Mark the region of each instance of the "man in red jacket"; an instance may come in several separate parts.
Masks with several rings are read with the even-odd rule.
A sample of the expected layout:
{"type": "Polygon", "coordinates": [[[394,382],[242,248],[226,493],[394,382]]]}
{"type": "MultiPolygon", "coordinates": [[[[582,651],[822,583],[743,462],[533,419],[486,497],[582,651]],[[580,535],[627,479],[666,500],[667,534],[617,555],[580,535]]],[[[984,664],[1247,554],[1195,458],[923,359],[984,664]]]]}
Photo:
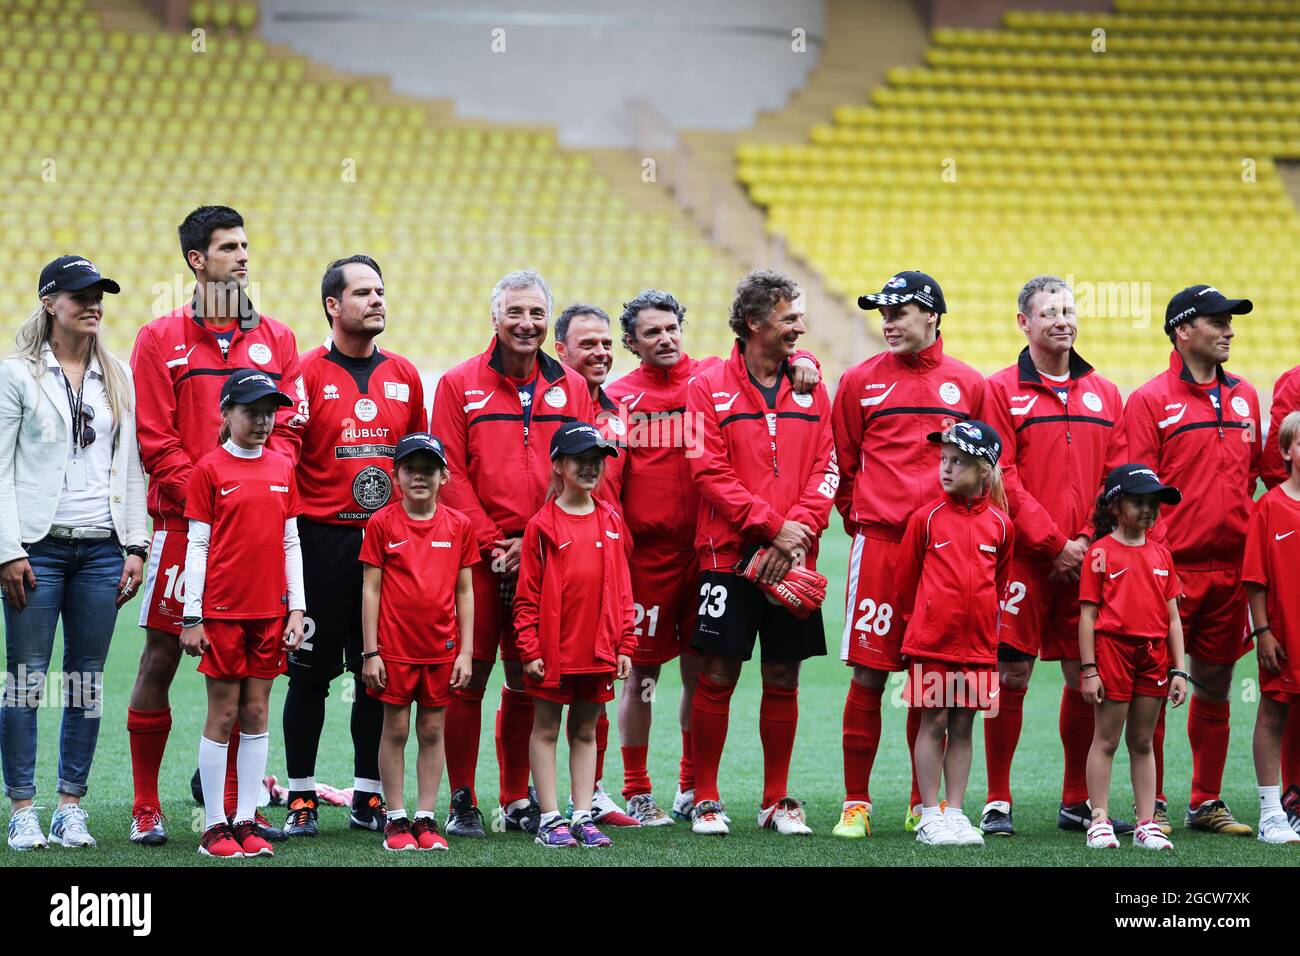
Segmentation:
{"type": "MultiPolygon", "coordinates": [[[[1234,663],[1250,649],[1246,633],[1247,603],[1241,576],[1247,526],[1260,469],[1261,446],[1260,405],[1253,385],[1224,371],[1233,337],[1232,316],[1253,310],[1249,299],[1228,299],[1218,289],[1204,284],[1187,287],[1170,299],[1164,327],[1174,347],[1168,369],[1130,394],[1123,419],[1128,459],[1154,468],[1161,480],[1180,489],[1184,501],[1152,529],[1170,548],[1184,589],[1179,608],[1194,687],[1187,725],[1193,760],[1192,794],[1184,825],[1209,832],[1250,835],[1253,828],[1237,821],[1219,797],[1230,732],[1229,694],[1234,663]]],[[[1157,772],[1162,769],[1162,752],[1157,751],[1157,772]]],[[[1158,779],[1158,802],[1166,802],[1158,779]]]]}
{"type": "MultiPolygon", "coordinates": [[[[999,708],[984,724],[989,789],[980,827],[988,835],[1013,835],[1010,768],[1022,725],[1023,703],[1036,657],[1061,663],[1064,679],[1059,725],[1064,752],[1064,779],[1058,824],[1062,829],[1083,830],[1091,823],[1085,767],[1093,735],[1093,710],[1081,695],[1078,637],[1080,567],[1090,542],[1096,501],[1106,474],[1125,460],[1120,426],[1123,403],[1118,387],[1095,372],[1073,348],[1079,328],[1073,291],[1061,278],[1042,274],[1028,281],[1019,294],[1017,322],[1029,341],[1014,364],[992,375],[985,386],[983,416],[1004,438],[1001,464],[1010,513],[1016,528],[1016,547],[998,642],[999,708]]],[[[1118,832],[1131,832],[1133,825],[1112,821],[1118,832]]]]}
{"type": "Polygon", "coordinates": [[[375,340],[386,328],[385,290],[379,264],[368,256],[356,255],[330,262],[321,280],[321,302],[330,333],[325,343],[304,354],[301,361],[312,417],[305,430],[297,478],[304,512],[297,521],[302,544],[306,609],[304,641],[288,657],[283,723],[289,811],[284,831],[290,836],[314,836],[318,834],[315,766],[330,684],[346,670],[353,673],[357,690],[351,706],[350,727],[354,753],[354,789],[349,826],[379,832],[387,823],[379,776],[379,746],[383,720],[382,702],[361,690],[361,615],[363,567],[359,560],[365,521],[393,498],[392,459],[399,437],[428,429],[421,375],[406,358],[376,347],[375,340]]]}
{"type": "Polygon", "coordinates": [[[498,282],[490,298],[494,336],[487,350],[446,372],[436,388],[431,430],[443,440],[452,477],[442,493],[447,504],[471,519],[483,560],[474,566],[475,614],[474,668],[468,686],[454,690],[445,719],[446,762],[452,794],[446,832],[452,836],[486,836],[474,791],[483,695],[499,646],[505,675],[496,729],[500,781],[499,808],[493,818],[494,829],[536,832],[540,811],[529,786],[529,742],[533,719],[532,700],[524,688],[510,608],[518,572],[521,540],[527,522],[545,501],[553,473],[549,453],[551,436],[566,421],[593,421],[596,413],[584,378],[541,351],[553,302],[549,289],[538,272],[528,270],[509,273],[498,282]]]}
{"type": "Polygon", "coordinates": [[[703,667],[693,701],[692,742],[696,779],[693,831],[702,834],[728,833],[716,779],[727,730],[730,699],[744,662],[751,658],[756,637],[761,639],[763,690],[759,731],[764,753],[764,788],[757,822],[782,834],[810,834],[801,805],[787,793],[788,773],[798,717],[797,693],[800,661],[826,653],[820,608],[803,621],[767,600],[757,585],[736,572],[755,546],[767,548],[758,571],[767,583],[778,582],[795,562],[815,568],[818,540],[827,525],[839,479],[830,424],[830,403],[823,386],[804,396],[793,391],[790,366],[799,336],[804,334],[802,294],[788,276],[759,269],[741,280],[731,307],[730,324],[738,339],[729,360],[698,373],[688,387],[687,412],[697,423],[703,443],[690,464],[700,495],[696,542],[700,570],[698,620],[693,646],[703,654],[703,667]]]}
{"type": "MultiPolygon", "coordinates": [[[[178,229],[182,253],[197,282],[192,302],[146,324],[139,332],[130,358],[137,391],[137,427],[142,463],[149,476],[148,507],[155,526],[139,624],[146,629],[145,644],[127,713],[135,794],[130,840],[143,846],[166,843],[158,787],[158,774],[171,723],[168,693],[180,659],[179,635],[183,624],[184,570],[188,525],[184,517],[185,493],[195,462],[218,445],[220,391],[230,371],[246,366],[265,370],[298,405],[280,410],[270,445],[296,463],[309,410],[293,331],[267,316],[257,314],[247,297],[249,251],[241,215],[225,206],[203,206],[190,213],[178,229]]],[[[233,814],[236,796],[235,781],[239,732],[230,737],[225,809],[233,814]]],[[[259,816],[264,835],[275,839],[282,835],[266,826],[259,816]]]]}
{"type": "MultiPolygon", "coordinates": [[[[981,415],[983,375],[945,353],[939,327],[947,307],[939,284],[928,274],[909,270],[893,276],[880,292],[859,297],[862,310],[880,309],[886,350],[845,371],[835,394],[834,432],[841,477],[835,503],[853,540],[848,568],[845,621],[839,657],[854,668],[843,714],[844,805],[833,835],[853,839],[867,836],[870,829],[870,777],[881,734],[881,700],[889,673],[903,670],[901,654],[904,625],[894,606],[896,552],[910,516],[941,493],[937,464],[925,435],[981,415]]],[[[905,829],[913,831],[920,814],[920,796],[914,773],[905,829]]],[[[911,709],[906,723],[910,755],[920,726],[920,709],[911,709]]]]}

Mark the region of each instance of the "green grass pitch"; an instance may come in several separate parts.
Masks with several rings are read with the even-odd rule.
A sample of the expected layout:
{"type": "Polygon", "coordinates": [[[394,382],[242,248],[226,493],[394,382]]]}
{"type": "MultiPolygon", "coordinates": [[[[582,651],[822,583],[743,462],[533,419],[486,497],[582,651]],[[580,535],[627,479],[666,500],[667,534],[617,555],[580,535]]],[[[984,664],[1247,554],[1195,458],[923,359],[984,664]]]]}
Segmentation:
{"type": "MultiPolygon", "coordinates": [[[[1061,679],[1058,666],[1039,665],[1026,701],[1023,734],[1013,771],[1017,836],[978,848],[924,848],[902,829],[909,784],[902,707],[885,706],[883,740],[872,779],[874,836],[862,841],[842,841],[829,835],[842,801],[841,716],[849,671],[837,661],[848,540],[837,523],[826,535],[820,565],[831,581],[825,616],[829,655],[806,664],[800,693],[800,723],[791,772],[792,795],[805,801],[812,837],[783,838],[755,826],[762,771],[757,719],[760,687],[756,662],[747,665],[733,702],[730,730],[721,770],[722,792],[734,824],[727,839],[695,837],[683,823],[649,831],[610,830],[615,847],[599,852],[545,850],[521,834],[492,834],[485,841],[453,841],[450,853],[386,854],[377,835],[347,829],[346,809],[322,806],[320,838],[277,845],[275,859],[224,863],[202,859],[196,852],[202,816],[189,793],[205,706],[203,683],[191,658],[184,658],[172,692],[173,727],[161,776],[164,808],[170,819],[168,845],[157,849],[133,847],[128,841],[132,787],[125,716],[140,646],[138,599],[120,613],[105,680],[105,716],[85,806],[99,846],[96,850],[1,851],[5,865],[234,866],[358,866],[550,865],[554,866],[845,865],[1011,865],[1174,866],[1295,865],[1295,847],[1271,847],[1250,839],[1187,833],[1175,820],[1175,852],[1160,855],[1138,851],[1126,841],[1120,850],[1103,854],[1085,849],[1082,834],[1058,832],[1055,824],[1061,776],[1061,751],[1057,727],[1061,679]]],[[[1224,796],[1240,820],[1257,823],[1257,801],[1250,750],[1256,665],[1252,654],[1238,668],[1224,796]]],[[[666,806],[674,793],[680,742],[676,717],[679,681],[670,665],[659,688],[649,763],[657,797],[666,806]]],[[[351,785],[352,766],[347,707],[338,681],[329,698],[317,779],[342,787],[351,785]]],[[[1176,818],[1190,786],[1190,764],[1185,707],[1170,712],[1166,742],[1167,786],[1176,818]]],[[[497,772],[492,739],[492,710],[501,680],[498,667],[485,701],[477,787],[487,815],[495,797],[497,772]]],[[[40,716],[39,805],[53,807],[57,754],[58,710],[46,707],[40,716]]],[[[982,731],[976,729],[974,770],[965,809],[976,820],[985,800],[982,731]]],[[[284,778],[280,717],[284,683],[273,690],[270,772],[284,778]]],[[[1127,761],[1121,752],[1115,767],[1112,806],[1118,815],[1131,819],[1127,761]]],[[[615,720],[604,780],[617,795],[622,777],[615,720]]],[[[414,796],[414,742],[408,751],[407,794],[414,796]]],[[[448,789],[444,778],[439,814],[444,815],[448,789]]],[[[285,811],[271,807],[269,817],[279,824],[285,811]]],[[[561,791],[568,776],[561,747],[561,791]]]]}

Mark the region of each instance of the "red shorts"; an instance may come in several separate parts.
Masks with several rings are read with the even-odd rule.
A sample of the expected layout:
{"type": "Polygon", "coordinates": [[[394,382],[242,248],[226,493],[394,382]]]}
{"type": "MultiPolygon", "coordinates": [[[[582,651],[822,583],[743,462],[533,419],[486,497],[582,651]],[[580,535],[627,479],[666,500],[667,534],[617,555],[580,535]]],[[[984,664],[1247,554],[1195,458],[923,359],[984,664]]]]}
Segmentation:
{"type": "Polygon", "coordinates": [[[185,561],[187,548],[187,532],[155,530],[142,587],[143,599],[141,605],[139,626],[179,636],[182,629],[184,594],[185,561]]]}
{"type": "Polygon", "coordinates": [[[519,656],[516,644],[512,610],[505,605],[501,593],[502,576],[491,570],[491,558],[477,562],[471,567],[474,598],[474,637],[473,660],[495,661],[499,647],[502,660],[519,661],[519,656]]]}
{"type": "Polygon", "coordinates": [[[1284,660],[1281,672],[1272,672],[1259,665],[1259,683],[1261,693],[1280,704],[1300,704],[1300,679],[1297,675],[1297,668],[1294,662],[1284,660]]]}
{"type": "Polygon", "coordinates": [[[1078,645],[1079,581],[1055,582],[1048,580],[1052,563],[1039,560],[1018,560],[1013,558],[1010,566],[1008,589],[1002,604],[1002,614],[998,642],[1025,653],[1035,655],[1046,661],[1080,659],[1078,645]]]}
{"type": "Polygon", "coordinates": [[[889,539],[865,535],[860,532],[855,534],[851,545],[846,587],[845,620],[840,653],[841,660],[849,664],[860,665],[881,671],[900,671],[904,669],[901,652],[905,622],[895,615],[894,571],[899,544],[889,539]]]}
{"type": "Polygon", "coordinates": [[[286,651],[283,645],[285,621],[282,617],[249,620],[206,619],[202,625],[210,646],[200,659],[198,671],[214,679],[232,681],[247,678],[272,679],[285,672],[287,665],[286,651]]]}
{"type": "Polygon", "coordinates": [[[1187,655],[1201,661],[1220,664],[1233,664],[1251,649],[1253,642],[1247,640],[1248,602],[1238,569],[1203,571],[1178,569],[1183,593],[1179,601],[1179,610],[1187,655]]]}
{"type": "Polygon", "coordinates": [[[1169,684],[1167,644],[1165,640],[1152,640],[1097,633],[1096,638],[1096,661],[1106,701],[1130,701],[1135,696],[1163,698],[1168,696],[1169,684]]]}
{"type": "Polygon", "coordinates": [[[965,664],[912,658],[906,669],[907,677],[903,696],[909,707],[928,709],[946,709],[956,707],[985,711],[995,709],[1000,691],[998,670],[995,664],[965,664]]]}
{"type": "Polygon", "coordinates": [[[603,673],[581,674],[563,674],[559,687],[543,686],[542,682],[525,675],[525,688],[532,696],[558,704],[570,705],[577,702],[603,704],[614,699],[615,672],[611,671],[603,673]]]}
{"type": "Polygon", "coordinates": [[[449,703],[451,695],[450,683],[453,662],[418,664],[384,660],[387,682],[383,691],[367,687],[367,694],[386,703],[398,705],[408,705],[414,702],[423,708],[444,707],[449,703]]]}
{"type": "Polygon", "coordinates": [[[698,558],[693,550],[683,551],[666,548],[637,546],[631,556],[629,564],[636,615],[636,645],[631,656],[634,664],[645,666],[661,666],[684,653],[697,653],[690,647],[695,634],[699,604],[698,558]]]}

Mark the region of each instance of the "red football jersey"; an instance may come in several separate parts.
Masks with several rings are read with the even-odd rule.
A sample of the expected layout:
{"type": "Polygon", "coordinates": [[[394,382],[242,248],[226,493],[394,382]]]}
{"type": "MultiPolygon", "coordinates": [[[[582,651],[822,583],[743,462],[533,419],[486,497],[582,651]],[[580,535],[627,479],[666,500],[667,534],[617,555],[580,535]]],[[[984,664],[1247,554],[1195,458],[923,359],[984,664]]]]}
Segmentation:
{"type": "Polygon", "coordinates": [[[1265,586],[1268,620],[1272,633],[1286,655],[1281,677],[1284,684],[1300,692],[1300,502],[1290,497],[1281,486],[1276,486],[1256,502],[1248,528],[1242,580],[1265,586]]]}
{"type": "Polygon", "coordinates": [[[610,667],[596,659],[594,647],[604,595],[604,563],[599,548],[603,547],[596,511],[583,515],[573,515],[557,507],[556,516],[560,568],[550,570],[562,574],[565,586],[560,635],[560,657],[565,663],[562,673],[607,673],[610,667]]]}
{"type": "Polygon", "coordinates": [[[301,513],[291,460],[266,448],[256,459],[237,457],[221,446],[198,459],[186,493],[185,518],[209,523],[211,530],[203,599],[203,616],[218,619],[250,619],[280,617],[287,615],[284,536],[285,521],[301,513]]]}
{"type": "Polygon", "coordinates": [[[1172,557],[1167,548],[1149,537],[1143,545],[1128,545],[1108,533],[1090,547],[1080,579],[1080,601],[1100,606],[1094,631],[1111,635],[1150,640],[1167,639],[1170,622],[1167,602],[1179,595],[1181,588],[1172,557]]]}
{"type": "Polygon", "coordinates": [[[389,504],[373,515],[367,523],[359,560],[383,570],[377,637],[379,654],[386,660],[414,664],[441,664],[455,659],[459,637],[456,610],[456,588],[459,571],[478,562],[479,556],[471,523],[463,514],[440,503],[429,520],[411,520],[400,501],[389,504]]]}
{"type": "Polygon", "coordinates": [[[304,354],[301,361],[306,392],[314,414],[304,430],[298,475],[305,516],[315,522],[361,526],[375,512],[399,496],[393,482],[391,461],[397,441],[405,434],[428,429],[422,382],[416,369],[406,358],[376,349],[368,359],[358,360],[342,355],[329,343],[304,354]]]}

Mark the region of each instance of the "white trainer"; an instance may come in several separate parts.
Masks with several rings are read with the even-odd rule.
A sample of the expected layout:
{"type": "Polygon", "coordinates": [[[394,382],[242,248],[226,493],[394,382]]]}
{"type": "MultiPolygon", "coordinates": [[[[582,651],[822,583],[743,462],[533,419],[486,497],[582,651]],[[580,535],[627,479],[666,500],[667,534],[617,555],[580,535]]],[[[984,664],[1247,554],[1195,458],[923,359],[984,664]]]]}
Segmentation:
{"type": "Polygon", "coordinates": [[[788,796],[782,798],[769,807],[760,810],[757,819],[759,827],[771,829],[782,835],[808,835],[813,832],[807,824],[804,811],[800,802],[788,796]]]}
{"type": "Polygon", "coordinates": [[[983,846],[985,842],[982,832],[972,825],[971,821],[961,811],[951,808],[946,808],[943,813],[943,817],[959,846],[983,846]]]}
{"type": "Polygon", "coordinates": [[[1112,825],[1109,821],[1100,821],[1090,826],[1087,831],[1086,840],[1087,847],[1095,849],[1118,848],[1119,843],[1112,825]]]}
{"type": "Polygon", "coordinates": [[[1173,850],[1173,844],[1164,834],[1155,822],[1148,822],[1137,826],[1133,833],[1133,841],[1135,846],[1145,849],[1154,850],[1173,850]]]}
{"type": "Polygon", "coordinates": [[[694,798],[694,790],[683,791],[678,789],[675,794],[671,809],[671,815],[675,818],[680,820],[689,821],[693,820],[694,798]]]}
{"type": "Polygon", "coordinates": [[[87,814],[79,804],[65,803],[57,809],[52,819],[49,837],[50,843],[70,848],[95,847],[97,843],[87,828],[87,814]]]}
{"type": "Polygon", "coordinates": [[[1300,833],[1295,832],[1290,826],[1284,814],[1276,814],[1261,818],[1258,833],[1258,839],[1262,842],[1273,844],[1300,844],[1300,833]]]}
{"type": "Polygon", "coordinates": [[[629,800],[627,806],[627,814],[635,819],[644,827],[659,827],[673,824],[673,818],[658,806],[653,795],[648,793],[634,795],[629,800]]]}
{"type": "Polygon", "coordinates": [[[45,849],[49,846],[39,820],[38,811],[45,808],[29,806],[13,812],[8,825],[8,844],[11,849],[22,851],[33,849],[45,849]]]}
{"type": "Polygon", "coordinates": [[[702,835],[725,836],[730,832],[719,802],[705,800],[693,806],[693,813],[692,832],[702,835]]]}
{"type": "Polygon", "coordinates": [[[923,820],[915,826],[916,841],[921,844],[932,846],[948,846],[957,845],[958,841],[957,837],[945,816],[941,814],[928,820],[923,820]]]}

